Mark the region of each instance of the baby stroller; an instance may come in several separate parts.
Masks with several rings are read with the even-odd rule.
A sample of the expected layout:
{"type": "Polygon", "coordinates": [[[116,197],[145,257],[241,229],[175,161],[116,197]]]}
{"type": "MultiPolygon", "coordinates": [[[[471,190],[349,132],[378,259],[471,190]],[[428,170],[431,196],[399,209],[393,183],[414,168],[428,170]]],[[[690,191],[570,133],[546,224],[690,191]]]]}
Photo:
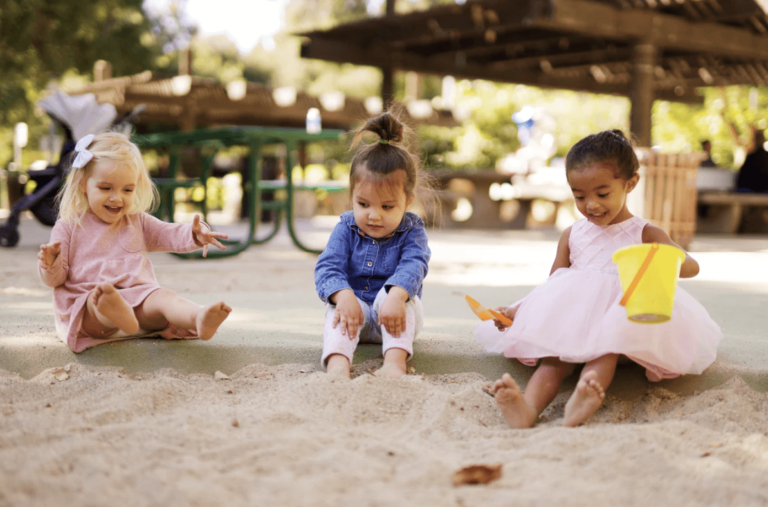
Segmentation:
{"type": "Polygon", "coordinates": [[[56,197],[65,180],[70,162],[70,155],[73,151],[77,140],[91,133],[97,133],[111,126],[123,126],[130,130],[130,123],[145,109],[142,104],[115,121],[117,114],[113,104],[99,104],[92,93],[73,97],[60,92],[38,102],[39,106],[45,111],[52,120],[64,130],[65,138],[57,164],[41,170],[29,170],[28,177],[37,183],[34,191],[28,195],[24,196],[13,205],[7,223],[0,228],[0,247],[11,247],[16,246],[20,238],[18,228],[21,213],[28,210],[44,225],[53,226],[58,216],[56,197]]]}

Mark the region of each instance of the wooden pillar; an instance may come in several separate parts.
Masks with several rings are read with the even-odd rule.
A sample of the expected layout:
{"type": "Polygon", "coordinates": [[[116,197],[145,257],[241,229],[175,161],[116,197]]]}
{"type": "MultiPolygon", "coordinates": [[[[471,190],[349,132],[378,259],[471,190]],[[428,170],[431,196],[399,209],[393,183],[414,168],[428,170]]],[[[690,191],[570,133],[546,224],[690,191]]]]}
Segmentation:
{"type": "Polygon", "coordinates": [[[640,147],[650,147],[652,142],[651,135],[651,122],[652,108],[655,96],[654,83],[654,71],[656,63],[657,49],[653,44],[642,42],[635,44],[633,50],[633,74],[631,94],[631,113],[630,128],[640,147]]]}
{"type": "Polygon", "coordinates": [[[192,75],[192,68],[193,54],[191,49],[184,49],[179,52],[178,75],[192,75]]]}
{"type": "MultiPolygon", "coordinates": [[[[384,110],[387,110],[390,102],[394,99],[394,69],[390,66],[385,67],[381,67],[382,75],[382,79],[381,96],[384,110]]],[[[386,5],[385,16],[390,17],[395,16],[395,6],[396,0],[386,0],[386,5]]]]}
{"type": "Polygon", "coordinates": [[[388,110],[389,103],[394,99],[394,71],[392,67],[381,67],[382,75],[382,79],[381,96],[384,110],[388,110]]]}
{"type": "Polygon", "coordinates": [[[394,16],[395,14],[395,4],[396,0],[386,0],[386,16],[394,16]]]}
{"type": "Polygon", "coordinates": [[[104,60],[97,60],[94,65],[94,81],[96,82],[111,79],[112,75],[112,67],[110,63],[104,60]]]}

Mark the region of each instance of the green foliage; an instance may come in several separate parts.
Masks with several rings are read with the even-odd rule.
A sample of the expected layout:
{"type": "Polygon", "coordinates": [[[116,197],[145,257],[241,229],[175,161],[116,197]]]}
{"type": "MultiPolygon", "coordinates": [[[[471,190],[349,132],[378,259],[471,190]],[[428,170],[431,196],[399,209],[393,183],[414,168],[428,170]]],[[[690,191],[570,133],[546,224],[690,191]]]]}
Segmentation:
{"type": "Polygon", "coordinates": [[[4,2],[0,8],[0,97],[0,166],[5,166],[12,155],[13,126],[18,122],[25,122],[30,126],[29,147],[24,150],[24,165],[43,155],[34,151],[40,136],[47,132],[48,119],[34,106],[48,87],[56,88],[56,82],[68,77],[85,76],[90,79],[94,63],[101,59],[109,61],[115,76],[134,74],[149,69],[164,68],[176,62],[162,51],[174,51],[185,44],[195,34],[195,28],[184,22],[182,12],[183,0],[172,3],[170,12],[145,15],[142,9],[142,0],[25,0],[4,2]]]}
{"type": "Polygon", "coordinates": [[[27,119],[32,110],[32,106],[50,80],[72,67],[83,72],[90,70],[96,60],[105,59],[111,61],[115,75],[135,73],[148,68],[151,62],[152,50],[140,43],[141,34],[150,29],[150,24],[143,14],[140,0],[26,0],[22,2],[5,2],[0,13],[0,73],[4,82],[0,90],[0,125],[9,125],[27,119]]]}
{"type": "Polygon", "coordinates": [[[461,116],[462,111],[469,115],[462,128],[424,127],[420,129],[422,153],[425,157],[427,168],[443,164],[454,167],[494,167],[501,157],[516,150],[520,145],[516,124],[512,120],[512,114],[527,104],[538,110],[541,117],[537,121],[537,126],[554,135],[556,150],[555,156],[565,156],[572,145],[584,136],[601,130],[617,128],[627,131],[629,104],[628,99],[565,91],[544,90],[528,86],[464,80],[458,83],[455,114],[461,116]],[[441,154],[439,147],[451,147],[441,154]]]}
{"type": "Polygon", "coordinates": [[[751,128],[767,129],[768,125],[768,87],[734,87],[719,88],[700,88],[705,104],[696,106],[658,101],[654,106],[653,115],[653,141],[662,151],[672,153],[701,151],[701,142],[709,139],[712,145],[712,156],[715,163],[722,167],[738,168],[743,161],[746,145],[751,141],[751,128]],[[736,130],[735,135],[729,124],[736,130]]]}
{"type": "Polygon", "coordinates": [[[236,44],[228,37],[224,35],[217,35],[203,38],[199,37],[192,41],[191,47],[193,56],[192,68],[195,75],[197,76],[214,78],[217,82],[228,83],[243,76],[245,66],[240,57],[236,44]]]}

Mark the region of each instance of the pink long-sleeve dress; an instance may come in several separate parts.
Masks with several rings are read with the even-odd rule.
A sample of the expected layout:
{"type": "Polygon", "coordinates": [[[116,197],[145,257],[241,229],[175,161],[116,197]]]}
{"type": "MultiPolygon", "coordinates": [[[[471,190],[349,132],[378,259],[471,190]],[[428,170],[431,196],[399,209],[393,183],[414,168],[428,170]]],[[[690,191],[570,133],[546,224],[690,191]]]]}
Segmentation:
{"type": "Polygon", "coordinates": [[[147,252],[188,252],[202,247],[195,242],[191,224],[172,224],[161,221],[146,213],[127,215],[116,224],[108,224],[89,211],[82,216],[81,226],[58,220],[54,226],[51,235],[51,242],[61,241],[61,253],[47,271],[39,264],[38,269],[41,280],[53,289],[56,334],[75,352],[81,352],[89,347],[113,341],[146,336],[159,335],[166,339],[181,338],[197,338],[197,331],[179,329],[171,325],[162,330],[149,331],[140,329],[136,335],[127,335],[120,331],[106,338],[95,338],[88,335],[81,329],[88,295],[99,283],[106,282],[114,285],[130,306],[137,307],[153,292],[161,288],[156,279],[147,252]]]}
{"type": "Polygon", "coordinates": [[[583,219],[573,225],[569,237],[570,267],[557,269],[546,281],[512,306],[519,307],[512,326],[500,332],[491,321],[482,322],[475,328],[475,338],[487,351],[502,353],[507,357],[515,358],[532,367],[542,357],[557,357],[566,362],[585,363],[607,354],[621,354],[645,367],[650,381],[672,378],[685,374],[700,374],[715,360],[717,347],[722,337],[722,332],[703,306],[681,287],[676,290],[671,320],[661,324],[644,324],[628,321],[625,308],[618,304],[623,295],[616,266],[612,260],[613,253],[622,247],[642,243],[642,232],[648,222],[637,216],[620,223],[602,227],[583,219]]]}

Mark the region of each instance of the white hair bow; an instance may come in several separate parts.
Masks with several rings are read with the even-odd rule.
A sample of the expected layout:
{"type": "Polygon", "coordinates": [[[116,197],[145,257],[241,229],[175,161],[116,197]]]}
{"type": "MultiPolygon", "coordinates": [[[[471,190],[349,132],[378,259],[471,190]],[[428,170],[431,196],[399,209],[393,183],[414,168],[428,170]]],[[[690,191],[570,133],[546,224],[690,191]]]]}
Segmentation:
{"type": "Polygon", "coordinates": [[[78,141],[74,149],[77,154],[76,158],[72,164],[72,168],[78,169],[84,167],[87,163],[91,161],[94,155],[89,151],[87,149],[95,137],[93,134],[88,134],[78,141]]]}

